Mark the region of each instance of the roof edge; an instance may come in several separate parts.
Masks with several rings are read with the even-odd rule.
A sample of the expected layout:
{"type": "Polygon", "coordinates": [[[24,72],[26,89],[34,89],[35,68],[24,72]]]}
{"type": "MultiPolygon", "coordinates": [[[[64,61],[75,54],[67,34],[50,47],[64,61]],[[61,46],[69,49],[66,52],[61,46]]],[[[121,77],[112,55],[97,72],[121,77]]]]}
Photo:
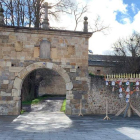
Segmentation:
{"type": "Polygon", "coordinates": [[[5,31],[7,30],[11,32],[13,31],[16,32],[24,32],[25,34],[25,32],[40,33],[55,33],[53,32],[60,33],[61,32],[63,34],[72,34],[78,36],[82,36],[80,35],[90,38],[92,36],[93,32],[86,32],[78,31],[64,30],[50,29],[45,30],[41,28],[34,28],[24,27],[10,26],[0,26],[0,30],[5,31]]]}

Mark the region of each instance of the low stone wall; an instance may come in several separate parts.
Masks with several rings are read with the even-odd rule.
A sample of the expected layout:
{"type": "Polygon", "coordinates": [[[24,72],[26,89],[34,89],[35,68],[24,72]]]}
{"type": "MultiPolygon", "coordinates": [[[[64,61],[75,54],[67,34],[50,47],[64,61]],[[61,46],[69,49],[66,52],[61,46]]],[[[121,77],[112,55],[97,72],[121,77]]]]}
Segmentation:
{"type": "Polygon", "coordinates": [[[112,67],[108,67],[98,66],[90,66],[89,64],[88,69],[89,73],[91,73],[97,75],[105,75],[113,73],[112,72],[112,67]]]}
{"type": "MultiPolygon", "coordinates": [[[[92,77],[91,75],[90,79],[91,77],[90,89],[91,87],[90,93],[88,98],[89,106],[89,113],[94,114],[105,114],[106,110],[106,99],[108,99],[109,109],[109,114],[115,114],[122,108],[126,105],[125,98],[125,94],[123,94],[123,98],[121,100],[119,97],[119,92],[117,89],[116,92],[112,92],[112,86],[107,87],[105,86],[105,82],[103,78],[97,77],[92,77]]],[[[138,110],[140,111],[140,93],[138,97],[137,97],[135,93],[131,96],[131,101],[133,106],[138,110]]]]}

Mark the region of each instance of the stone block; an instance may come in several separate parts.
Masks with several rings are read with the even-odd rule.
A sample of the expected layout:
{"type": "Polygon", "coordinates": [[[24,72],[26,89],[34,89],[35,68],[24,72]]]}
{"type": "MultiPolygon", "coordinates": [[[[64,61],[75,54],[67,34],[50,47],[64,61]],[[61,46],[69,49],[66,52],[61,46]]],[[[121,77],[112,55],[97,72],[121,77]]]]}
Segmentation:
{"type": "Polygon", "coordinates": [[[69,103],[74,104],[80,104],[80,100],[78,99],[73,99],[69,101],[71,102],[69,103]]]}
{"type": "Polygon", "coordinates": [[[57,52],[58,54],[57,49],[58,48],[51,48],[51,57],[52,59],[56,59],[57,57],[57,52]]]}
{"type": "Polygon", "coordinates": [[[81,110],[82,114],[87,114],[87,110],[85,109],[83,109],[81,110]]]}
{"type": "Polygon", "coordinates": [[[70,105],[70,100],[66,100],[66,105],[70,105]]]}
{"type": "Polygon", "coordinates": [[[46,62],[38,62],[34,63],[34,68],[36,69],[41,68],[45,68],[46,66],[46,62]]]}
{"type": "Polygon", "coordinates": [[[46,66],[47,68],[52,69],[53,67],[53,63],[47,62],[46,66]]]}
{"type": "Polygon", "coordinates": [[[66,111],[64,112],[68,115],[71,115],[72,114],[72,110],[71,107],[67,106],[66,107],[66,111]]]}
{"type": "Polygon", "coordinates": [[[80,104],[76,104],[74,105],[76,109],[79,109],[80,108],[80,104]]]}
{"type": "Polygon", "coordinates": [[[59,66],[55,64],[53,64],[53,68],[52,69],[59,73],[63,78],[63,74],[66,73],[66,70],[65,70],[59,66]]]}
{"type": "Polygon", "coordinates": [[[16,101],[16,107],[17,111],[20,111],[21,105],[21,101],[16,101]]]}
{"type": "Polygon", "coordinates": [[[68,82],[70,83],[66,83],[66,90],[72,90],[73,89],[73,85],[72,82],[68,82]]]}
{"type": "Polygon", "coordinates": [[[6,62],[4,61],[0,61],[0,66],[2,67],[6,66],[6,62]]]}
{"type": "Polygon", "coordinates": [[[9,80],[3,80],[3,84],[9,84],[9,80]]]}
{"type": "Polygon", "coordinates": [[[11,93],[7,93],[2,91],[0,92],[0,96],[11,96],[11,93]]]}
{"type": "Polygon", "coordinates": [[[70,72],[75,73],[76,71],[76,69],[70,69],[70,72]]]}
{"type": "Polygon", "coordinates": [[[64,73],[61,75],[67,84],[68,82],[69,84],[70,80],[69,75],[66,73],[64,73]]]}
{"type": "Polygon", "coordinates": [[[73,97],[73,93],[72,95],[66,95],[66,99],[69,100],[73,99],[74,95],[73,97]]]}
{"type": "Polygon", "coordinates": [[[21,90],[16,89],[12,89],[12,96],[17,96],[17,97],[21,96],[21,90]]]}
{"type": "Polygon", "coordinates": [[[81,81],[88,81],[88,78],[86,77],[81,77],[81,81]]]}
{"type": "Polygon", "coordinates": [[[74,84],[73,89],[74,90],[78,91],[77,90],[83,91],[81,90],[85,90],[82,84],[74,84]]]}
{"type": "Polygon", "coordinates": [[[9,72],[19,72],[25,68],[23,67],[9,67],[9,72]]]}
{"type": "Polygon", "coordinates": [[[77,64],[75,63],[70,63],[70,65],[75,66],[77,64]]]}
{"type": "Polygon", "coordinates": [[[53,63],[53,68],[52,69],[58,72],[58,70],[56,70],[60,67],[58,65],[54,64],[53,63]]]}
{"type": "Polygon", "coordinates": [[[27,74],[29,73],[25,67],[24,69],[19,72],[18,76],[20,79],[24,79],[27,74]]]}
{"type": "Polygon", "coordinates": [[[70,65],[61,65],[62,67],[68,69],[72,68],[72,66],[70,65]]]}
{"type": "Polygon", "coordinates": [[[34,47],[34,58],[39,58],[39,49],[40,51],[39,47],[34,47]]]}
{"type": "Polygon", "coordinates": [[[30,72],[34,70],[35,69],[35,65],[33,64],[32,64],[28,66],[27,65],[26,69],[29,73],[30,72]]]}
{"type": "Polygon", "coordinates": [[[20,101],[21,99],[21,97],[13,97],[13,100],[16,101],[20,101]]]}
{"type": "Polygon", "coordinates": [[[10,89],[8,84],[8,89],[6,89],[6,93],[12,93],[12,89],[11,87],[10,89]]]}
{"type": "Polygon", "coordinates": [[[6,64],[7,67],[11,67],[11,62],[9,61],[7,61],[6,64]]]}
{"type": "Polygon", "coordinates": [[[8,88],[8,84],[1,84],[1,89],[7,89],[8,88]]]}
{"type": "Polygon", "coordinates": [[[78,100],[82,99],[82,94],[80,92],[77,91],[73,92],[74,98],[75,99],[80,99],[78,100]]]}
{"type": "Polygon", "coordinates": [[[80,110],[78,109],[72,109],[72,114],[75,115],[79,114],[80,112],[80,110]]]}
{"type": "Polygon", "coordinates": [[[29,49],[34,48],[34,45],[25,45],[25,48],[29,49]]]}
{"type": "Polygon", "coordinates": [[[21,79],[17,77],[16,77],[14,81],[14,87],[15,89],[19,89],[20,91],[21,87],[22,79],[21,79]]]}
{"type": "Polygon", "coordinates": [[[66,91],[66,96],[68,93],[68,95],[72,94],[72,91],[66,91]]]}
{"type": "Polygon", "coordinates": [[[13,99],[13,97],[9,96],[0,96],[2,97],[2,101],[12,101],[13,99]]]}
{"type": "Polygon", "coordinates": [[[12,40],[16,41],[14,40],[16,40],[16,36],[11,34],[10,36],[9,34],[9,39],[12,40]]]}
{"type": "Polygon", "coordinates": [[[82,79],[80,77],[76,77],[76,80],[79,81],[82,79]]]}

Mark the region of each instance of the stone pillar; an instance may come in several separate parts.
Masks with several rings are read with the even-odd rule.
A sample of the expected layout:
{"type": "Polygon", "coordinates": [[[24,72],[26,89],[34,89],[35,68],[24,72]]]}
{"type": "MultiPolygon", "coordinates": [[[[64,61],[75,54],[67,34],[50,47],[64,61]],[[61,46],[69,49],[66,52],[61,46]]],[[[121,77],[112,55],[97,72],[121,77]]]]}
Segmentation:
{"type": "Polygon", "coordinates": [[[0,26],[4,25],[4,14],[3,16],[4,9],[2,8],[2,4],[0,2],[0,26]]]}
{"type": "Polygon", "coordinates": [[[84,24],[84,30],[82,31],[87,32],[88,32],[88,21],[87,23],[88,18],[86,17],[84,17],[84,21],[85,19],[84,24]]]}
{"type": "Polygon", "coordinates": [[[49,21],[48,23],[49,20],[48,19],[44,19],[43,24],[42,22],[43,29],[46,29],[44,30],[49,29],[49,21]]]}

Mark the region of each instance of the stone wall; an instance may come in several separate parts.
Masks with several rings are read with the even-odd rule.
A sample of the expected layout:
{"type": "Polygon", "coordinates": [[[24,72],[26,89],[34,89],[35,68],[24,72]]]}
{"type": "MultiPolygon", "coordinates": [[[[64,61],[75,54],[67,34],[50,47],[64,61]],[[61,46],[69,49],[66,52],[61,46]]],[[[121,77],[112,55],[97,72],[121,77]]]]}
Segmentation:
{"type": "Polygon", "coordinates": [[[112,72],[113,72],[111,67],[95,66],[88,66],[88,70],[90,74],[91,73],[97,75],[103,75],[112,74],[112,72]]]}
{"type": "MultiPolygon", "coordinates": [[[[106,99],[108,100],[109,106],[109,114],[115,114],[122,108],[126,105],[125,98],[125,94],[123,94],[123,98],[121,100],[119,97],[119,92],[117,89],[116,92],[112,92],[112,86],[107,87],[105,86],[105,82],[103,78],[97,77],[92,77],[91,75],[91,84],[90,82],[91,89],[90,94],[88,96],[89,108],[89,112],[93,114],[105,114],[106,110],[106,99]]],[[[136,108],[136,109],[140,111],[140,92],[138,98],[135,93],[131,96],[132,105],[136,108]]]]}
{"type": "Polygon", "coordinates": [[[42,71],[40,71],[39,77],[40,75],[45,77],[41,78],[44,79],[40,82],[39,89],[39,94],[40,96],[45,94],[54,95],[66,95],[65,81],[64,80],[57,72],[45,69],[42,71]],[[43,75],[40,73],[43,72],[43,75]]]}
{"type": "Polygon", "coordinates": [[[66,92],[66,97],[67,101],[66,112],[68,114],[77,114],[79,111],[79,100],[83,98],[85,100],[83,105],[83,109],[86,114],[88,109],[87,102],[87,94],[89,89],[88,86],[88,39],[93,33],[75,32],[68,31],[52,30],[46,31],[39,29],[39,30],[24,28],[0,27],[0,115],[16,115],[20,113],[21,95],[21,88],[25,77],[33,70],[40,68],[45,68],[52,69],[60,74],[63,78],[65,82],[66,92]],[[49,41],[51,45],[50,52],[51,54],[49,59],[40,59],[39,53],[40,49],[40,42],[45,39],[49,41]]]}

